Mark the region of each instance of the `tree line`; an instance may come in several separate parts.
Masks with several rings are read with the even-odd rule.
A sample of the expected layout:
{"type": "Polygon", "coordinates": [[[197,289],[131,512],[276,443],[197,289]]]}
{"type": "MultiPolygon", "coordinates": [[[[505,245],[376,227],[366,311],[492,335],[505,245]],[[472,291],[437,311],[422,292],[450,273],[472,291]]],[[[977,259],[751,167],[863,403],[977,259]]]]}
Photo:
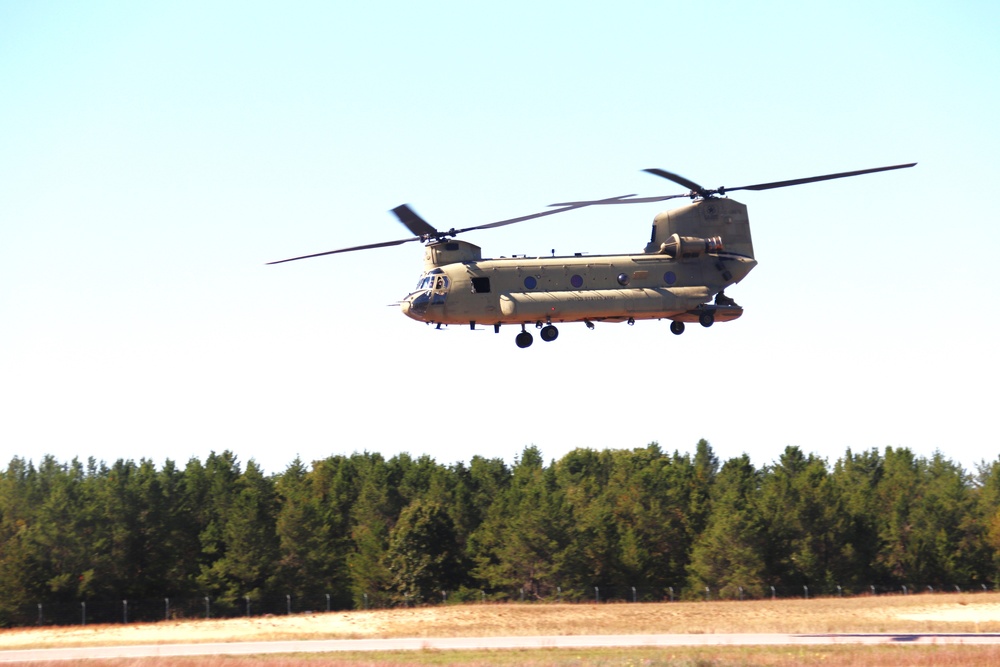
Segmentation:
{"type": "Polygon", "coordinates": [[[0,474],[0,625],[16,622],[18,610],[42,602],[207,597],[224,602],[330,592],[334,609],[426,603],[450,591],[451,599],[509,598],[544,599],[596,590],[640,590],[642,599],[700,596],[707,587],[721,597],[766,596],[771,588],[857,591],[878,587],[995,586],[1000,580],[1000,459],[968,472],[939,453],[925,459],[904,448],[847,452],[831,466],[826,460],[788,446],[775,463],[757,468],[745,454],[721,463],[704,439],[692,454],[666,453],[655,443],[634,450],[575,450],[546,465],[537,447],[526,447],[511,466],[498,458],[473,457],[468,463],[440,464],[429,457],[384,456],[368,452],[325,458],[308,466],[296,458],[281,474],[266,475],[252,459],[243,466],[230,450],[189,461],[183,468],[169,460],[159,469],[150,461],[60,462],[48,455],[37,464],[16,456],[0,474]]]}

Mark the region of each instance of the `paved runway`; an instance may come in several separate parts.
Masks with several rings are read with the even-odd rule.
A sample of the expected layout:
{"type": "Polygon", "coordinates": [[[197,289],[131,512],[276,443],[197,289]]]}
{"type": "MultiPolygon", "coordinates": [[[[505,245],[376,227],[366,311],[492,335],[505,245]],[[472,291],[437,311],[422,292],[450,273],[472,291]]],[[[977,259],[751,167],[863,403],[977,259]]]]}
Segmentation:
{"type": "Polygon", "coordinates": [[[0,651],[0,663],[95,659],[191,656],[208,655],[250,655],[363,651],[450,650],[552,648],[603,648],[713,646],[768,646],[859,644],[951,645],[1000,645],[1000,634],[957,634],[686,634],[493,637],[326,640],[176,644],[13,650],[0,651]]]}

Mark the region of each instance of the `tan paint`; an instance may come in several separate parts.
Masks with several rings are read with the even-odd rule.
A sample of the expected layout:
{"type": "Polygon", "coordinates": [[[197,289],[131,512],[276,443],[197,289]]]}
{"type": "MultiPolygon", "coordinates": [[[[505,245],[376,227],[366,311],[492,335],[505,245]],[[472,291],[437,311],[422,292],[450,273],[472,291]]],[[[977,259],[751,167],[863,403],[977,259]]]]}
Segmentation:
{"type": "MultiPolygon", "coordinates": [[[[613,255],[482,259],[481,248],[465,241],[450,240],[428,244],[425,251],[425,275],[446,275],[450,283],[446,295],[438,290],[411,293],[402,304],[403,312],[413,319],[438,324],[526,324],[555,322],[616,321],[669,318],[679,321],[696,321],[699,310],[709,304],[716,294],[743,279],[755,265],[746,207],[732,200],[714,198],[694,203],[655,217],[653,237],[643,253],[613,255]],[[488,280],[489,293],[481,292],[488,280]]],[[[743,311],[737,305],[720,314],[719,321],[734,319],[743,311]]]]}

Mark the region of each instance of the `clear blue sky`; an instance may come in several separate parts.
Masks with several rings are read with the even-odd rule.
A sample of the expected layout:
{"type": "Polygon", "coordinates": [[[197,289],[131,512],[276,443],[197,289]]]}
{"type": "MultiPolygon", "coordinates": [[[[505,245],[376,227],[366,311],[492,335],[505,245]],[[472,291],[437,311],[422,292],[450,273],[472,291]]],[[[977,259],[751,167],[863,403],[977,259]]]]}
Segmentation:
{"type": "MultiPolygon", "coordinates": [[[[747,451],[758,466],[772,462],[788,444],[836,460],[845,450],[904,445],[927,457],[937,450],[969,467],[1000,455],[996,427],[998,309],[993,292],[1000,219],[990,203],[1000,181],[1000,6],[993,2],[633,2],[381,3],[10,2],[0,9],[0,457],[185,460],[228,448],[278,473],[298,454],[306,461],[361,450],[431,456],[446,464],[478,454],[512,459],[529,443],[553,459],[576,447],[639,447],[651,442],[688,452],[704,436],[724,459],[747,451]],[[915,169],[736,196],[749,206],[759,267],[730,293],[747,309],[742,320],[674,337],[665,322],[562,327],[559,341],[518,350],[514,331],[433,330],[386,306],[408,293],[422,269],[418,244],[273,266],[266,261],[408,235],[387,210],[406,201],[438,228],[468,226],[542,210],[550,202],[625,194],[671,194],[680,189],[639,170],[658,166],[715,188],[908,162],[915,169]]],[[[660,204],[581,211],[467,236],[489,255],[641,251],[660,204]]]]}

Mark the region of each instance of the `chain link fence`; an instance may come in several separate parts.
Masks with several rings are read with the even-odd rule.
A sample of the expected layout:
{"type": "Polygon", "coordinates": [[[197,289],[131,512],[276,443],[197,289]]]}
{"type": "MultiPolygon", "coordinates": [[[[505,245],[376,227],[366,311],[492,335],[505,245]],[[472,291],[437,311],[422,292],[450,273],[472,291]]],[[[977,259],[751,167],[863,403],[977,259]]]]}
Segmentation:
{"type": "MultiPolygon", "coordinates": [[[[8,625],[13,627],[143,623],[177,620],[212,619],[322,613],[346,609],[331,592],[305,596],[281,596],[222,600],[209,597],[105,600],[91,600],[72,602],[44,602],[23,606],[8,615],[8,625]]],[[[556,587],[552,594],[543,596],[531,594],[522,588],[513,590],[464,589],[452,592],[444,591],[421,604],[511,604],[566,603],[587,604],[671,602],[686,600],[722,601],[807,599],[817,597],[842,597],[952,593],[983,593],[992,590],[986,583],[964,588],[955,585],[839,586],[808,586],[730,585],[717,590],[710,587],[700,590],[679,587],[649,588],[626,586],[602,586],[568,588],[556,587]]],[[[407,598],[386,602],[386,595],[363,595],[356,608],[387,608],[417,605],[407,598]]]]}

